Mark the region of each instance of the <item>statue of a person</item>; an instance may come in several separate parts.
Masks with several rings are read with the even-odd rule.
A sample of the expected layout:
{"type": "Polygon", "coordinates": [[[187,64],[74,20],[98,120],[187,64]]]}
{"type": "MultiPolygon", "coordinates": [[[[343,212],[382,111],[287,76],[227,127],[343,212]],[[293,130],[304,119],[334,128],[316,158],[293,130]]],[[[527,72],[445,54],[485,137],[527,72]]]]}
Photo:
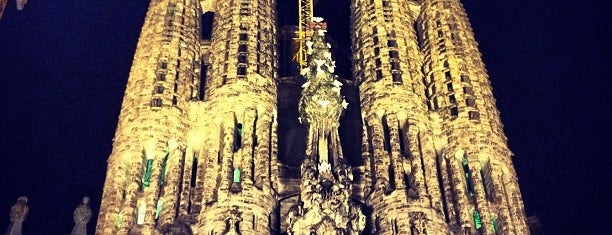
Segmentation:
{"type": "Polygon", "coordinates": [[[89,197],[83,197],[81,204],[76,207],[73,213],[73,217],[75,224],[72,230],[70,235],[87,235],[87,224],[91,218],[92,217],[92,213],[89,204],[89,197]]]}
{"type": "Polygon", "coordinates": [[[16,203],[11,207],[10,218],[11,222],[5,234],[6,235],[22,235],[22,225],[27,216],[29,211],[28,202],[28,198],[24,196],[18,198],[16,203]]]}

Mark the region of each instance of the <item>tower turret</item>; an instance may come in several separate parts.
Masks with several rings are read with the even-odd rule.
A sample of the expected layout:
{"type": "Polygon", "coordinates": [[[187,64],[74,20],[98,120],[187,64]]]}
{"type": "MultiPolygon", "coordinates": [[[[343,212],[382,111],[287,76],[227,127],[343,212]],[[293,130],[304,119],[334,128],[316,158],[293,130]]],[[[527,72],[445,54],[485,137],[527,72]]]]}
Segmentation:
{"type": "Polygon", "coordinates": [[[477,231],[482,234],[494,234],[500,232],[504,234],[527,234],[528,231],[518,184],[511,159],[512,154],[508,148],[499,115],[492,92],[491,85],[466,14],[460,1],[456,0],[433,1],[425,0],[418,18],[419,43],[424,54],[423,74],[429,106],[432,113],[441,118],[434,119],[436,128],[447,140],[439,149],[440,153],[437,162],[441,173],[446,203],[445,213],[450,224],[465,230],[477,231]]]}
{"type": "Polygon", "coordinates": [[[353,50],[353,74],[359,83],[363,123],[362,149],[366,172],[363,179],[365,196],[372,209],[373,231],[382,234],[408,234],[413,231],[420,231],[426,227],[430,227],[429,232],[447,234],[446,226],[437,226],[443,224],[441,194],[435,168],[435,150],[430,115],[427,109],[421,70],[423,55],[418,46],[415,25],[420,5],[414,1],[385,0],[379,1],[353,0],[351,5],[353,50]]]}
{"type": "Polygon", "coordinates": [[[162,218],[164,213],[173,213],[176,209],[176,189],[167,186],[175,184],[179,177],[179,163],[183,161],[186,139],[184,133],[188,127],[187,118],[188,101],[197,93],[197,84],[199,76],[200,55],[199,42],[200,33],[198,25],[200,21],[199,2],[191,0],[153,0],[150,4],[138,42],[123,101],[113,145],[113,150],[108,160],[108,168],[97,226],[96,234],[124,234],[133,233],[150,234],[155,230],[162,230],[174,221],[162,218]]]}
{"type": "Polygon", "coordinates": [[[209,10],[215,12],[210,46],[209,67],[207,71],[204,102],[193,102],[189,113],[192,127],[189,133],[188,155],[197,156],[198,166],[197,176],[202,187],[194,193],[201,193],[201,208],[197,217],[196,233],[210,234],[234,232],[241,234],[255,234],[270,233],[271,219],[276,207],[277,159],[277,119],[276,102],[277,98],[275,78],[277,74],[276,21],[276,0],[243,0],[239,1],[211,1],[209,10]]]}

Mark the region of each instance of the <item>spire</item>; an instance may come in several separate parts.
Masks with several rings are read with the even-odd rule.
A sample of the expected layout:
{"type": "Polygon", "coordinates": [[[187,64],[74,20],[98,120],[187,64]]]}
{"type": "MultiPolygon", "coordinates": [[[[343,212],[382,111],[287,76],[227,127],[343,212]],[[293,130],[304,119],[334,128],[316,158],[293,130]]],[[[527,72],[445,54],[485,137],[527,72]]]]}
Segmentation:
{"type": "Polygon", "coordinates": [[[305,43],[307,47],[307,67],[302,70],[301,74],[306,80],[302,87],[302,96],[299,103],[300,121],[305,122],[309,129],[309,137],[306,155],[313,158],[319,165],[323,169],[331,168],[341,157],[341,149],[337,132],[339,125],[339,120],[348,104],[340,93],[340,88],[343,84],[337,80],[337,76],[333,74],[335,67],[335,63],[332,59],[330,49],[331,45],[325,42],[326,24],[321,22],[322,18],[314,18],[315,22],[310,25],[313,33],[310,39],[305,43]]]}
{"type": "Polygon", "coordinates": [[[365,216],[362,212],[361,205],[352,201],[351,196],[353,184],[352,170],[343,159],[338,132],[339,120],[347,106],[346,102],[340,92],[341,83],[337,80],[337,76],[333,74],[335,66],[329,51],[330,45],[325,42],[326,24],[319,18],[314,18],[314,22],[310,26],[313,33],[306,43],[307,49],[307,67],[303,69],[302,74],[307,82],[303,85],[302,95],[299,106],[300,120],[308,126],[308,135],[306,157],[301,167],[302,181],[300,185],[301,190],[299,202],[290,208],[286,221],[288,225],[287,233],[292,235],[313,234],[361,234],[365,226],[365,216]]]}

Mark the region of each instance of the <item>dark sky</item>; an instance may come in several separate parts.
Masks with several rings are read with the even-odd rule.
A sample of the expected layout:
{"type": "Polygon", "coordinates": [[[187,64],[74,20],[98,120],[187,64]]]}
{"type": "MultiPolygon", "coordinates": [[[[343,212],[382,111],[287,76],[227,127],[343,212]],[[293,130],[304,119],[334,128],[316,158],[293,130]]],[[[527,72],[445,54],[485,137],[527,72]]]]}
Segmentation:
{"type": "MultiPolygon", "coordinates": [[[[97,213],[109,154],[122,98],[138,36],[149,1],[140,0],[120,1],[76,0],[30,1],[23,12],[15,11],[15,1],[11,0],[0,24],[0,111],[1,156],[0,165],[0,233],[8,226],[10,207],[19,195],[27,195],[30,199],[30,213],[24,225],[25,235],[69,233],[72,226],[72,211],[84,194],[92,197],[92,209],[97,213]]],[[[611,168],[609,119],[611,110],[610,93],[610,41],[609,19],[603,17],[610,12],[605,1],[591,1],[463,0],[490,76],[510,147],[515,155],[515,163],[528,215],[537,215],[541,220],[546,234],[603,234],[608,227],[611,168]]],[[[339,54],[348,53],[346,34],[348,24],[346,0],[335,1],[321,1],[314,14],[326,16],[330,25],[340,22],[329,30],[339,44],[339,54]]],[[[285,9],[280,18],[295,14],[285,9]]],[[[88,229],[93,232],[95,216],[88,229]]]]}

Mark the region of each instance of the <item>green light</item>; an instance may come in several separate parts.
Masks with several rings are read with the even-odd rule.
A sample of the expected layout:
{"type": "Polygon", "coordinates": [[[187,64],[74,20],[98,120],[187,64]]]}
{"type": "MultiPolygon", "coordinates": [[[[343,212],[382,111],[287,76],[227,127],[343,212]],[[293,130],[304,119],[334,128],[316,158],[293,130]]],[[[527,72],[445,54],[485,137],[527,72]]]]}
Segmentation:
{"type": "Polygon", "coordinates": [[[152,171],[152,167],[153,159],[147,159],[146,161],[146,165],[142,181],[142,186],[144,187],[148,187],[150,184],[151,175],[152,171]]]}
{"type": "Polygon", "coordinates": [[[241,172],[239,168],[235,168],[234,170],[233,181],[235,183],[240,183],[241,179],[241,172]]]}
{"type": "Polygon", "coordinates": [[[166,172],[167,163],[169,155],[169,151],[167,148],[164,158],[162,166],[162,171],[160,177],[160,186],[164,184],[165,180],[165,176],[166,172]]]}
{"type": "Polygon", "coordinates": [[[479,212],[476,210],[474,210],[473,215],[475,226],[476,229],[480,229],[482,226],[482,224],[479,212]]]}
{"type": "Polygon", "coordinates": [[[498,223],[497,218],[495,215],[492,219],[491,217],[491,223],[492,231],[495,233],[497,233],[498,227],[498,223]]]}

